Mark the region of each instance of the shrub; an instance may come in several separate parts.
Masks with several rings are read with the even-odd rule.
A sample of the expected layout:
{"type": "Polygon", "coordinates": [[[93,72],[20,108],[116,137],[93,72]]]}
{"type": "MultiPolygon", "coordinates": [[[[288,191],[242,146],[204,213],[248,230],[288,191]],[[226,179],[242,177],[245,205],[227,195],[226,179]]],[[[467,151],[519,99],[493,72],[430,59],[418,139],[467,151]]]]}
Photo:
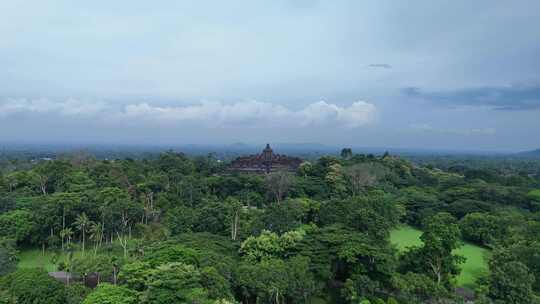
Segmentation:
{"type": "Polygon", "coordinates": [[[7,275],[0,280],[0,290],[4,290],[5,294],[11,299],[12,299],[18,304],[62,304],[66,303],[65,293],[65,289],[63,284],[48,275],[44,270],[38,269],[20,269],[7,275]]]}

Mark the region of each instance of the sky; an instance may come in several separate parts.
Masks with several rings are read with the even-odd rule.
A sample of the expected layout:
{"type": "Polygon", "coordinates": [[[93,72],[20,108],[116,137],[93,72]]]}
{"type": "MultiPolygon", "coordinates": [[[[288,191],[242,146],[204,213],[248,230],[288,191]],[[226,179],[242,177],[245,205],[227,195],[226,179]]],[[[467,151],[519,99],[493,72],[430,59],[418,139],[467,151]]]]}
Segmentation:
{"type": "Polygon", "coordinates": [[[256,143],[318,143],[341,146],[471,150],[516,151],[540,148],[540,1],[432,0],[405,1],[365,0],[183,1],[86,1],[50,0],[34,1],[13,0],[0,2],[0,142],[110,143],[150,145],[256,143]]]}

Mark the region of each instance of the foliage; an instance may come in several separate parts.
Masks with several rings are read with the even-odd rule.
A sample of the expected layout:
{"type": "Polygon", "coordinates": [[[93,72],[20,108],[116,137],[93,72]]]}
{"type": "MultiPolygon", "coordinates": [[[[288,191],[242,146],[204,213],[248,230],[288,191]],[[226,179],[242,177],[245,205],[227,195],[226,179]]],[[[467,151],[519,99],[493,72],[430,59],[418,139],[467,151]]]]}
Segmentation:
{"type": "Polygon", "coordinates": [[[213,267],[205,267],[200,270],[201,276],[201,284],[208,293],[209,298],[216,299],[232,299],[231,289],[231,285],[229,281],[223,276],[213,267]]]}
{"type": "Polygon", "coordinates": [[[424,274],[408,272],[403,275],[397,275],[394,279],[393,283],[402,296],[417,301],[427,301],[431,299],[444,298],[449,296],[449,292],[442,286],[436,282],[430,277],[424,274]]]}
{"type": "Polygon", "coordinates": [[[210,303],[208,293],[203,287],[201,283],[202,275],[194,266],[180,263],[169,263],[157,267],[156,271],[151,275],[147,283],[148,287],[142,298],[143,303],[154,303],[158,304],[165,303],[210,303]]]}
{"type": "Polygon", "coordinates": [[[502,240],[508,233],[508,227],[505,222],[504,219],[499,216],[495,216],[483,213],[469,213],[459,223],[464,239],[475,243],[487,246],[492,245],[498,240],[502,240]]]}
{"type": "Polygon", "coordinates": [[[23,304],[61,304],[66,303],[64,285],[51,277],[44,271],[39,269],[20,269],[7,275],[0,279],[0,290],[3,290],[12,303],[23,304]]]}
{"type": "MultiPolygon", "coordinates": [[[[314,299],[327,298],[330,302],[377,303],[398,299],[400,303],[453,302],[455,286],[479,287],[479,301],[531,302],[540,291],[540,271],[538,256],[540,249],[540,205],[536,194],[540,186],[536,162],[468,159],[414,159],[415,163],[386,153],[382,156],[357,154],[346,148],[340,156],[313,157],[301,164],[297,172],[274,172],[268,175],[238,174],[226,170],[229,156],[218,155],[189,156],[173,151],[130,158],[93,157],[84,153],[60,156],[53,160],[32,162],[22,160],[3,162],[5,169],[0,176],[0,271],[8,276],[16,275],[17,249],[22,249],[20,267],[43,267],[51,271],[58,267],[102,284],[87,297],[84,303],[154,303],[161,302],[234,303],[309,303],[314,299]],[[414,247],[394,246],[396,229],[407,229],[413,237],[402,234],[400,242],[414,247]],[[477,285],[473,281],[483,274],[484,257],[490,259],[490,270],[477,285]],[[486,247],[462,243],[461,239],[486,247]],[[464,265],[461,253],[468,258],[464,265]]],[[[71,282],[61,293],[67,303],[79,303],[89,290],[71,282]]],[[[8,301],[15,290],[8,284],[0,289],[0,301],[8,301]]]]}
{"type": "Polygon", "coordinates": [[[4,275],[11,272],[15,270],[18,261],[16,245],[14,240],[6,239],[0,239],[0,276],[4,275]]]}
{"type": "Polygon", "coordinates": [[[489,295],[497,303],[510,303],[519,304],[532,303],[533,296],[532,285],[535,279],[527,267],[523,263],[516,261],[500,264],[495,260],[491,265],[491,272],[488,280],[489,282],[489,295]]]}
{"type": "Polygon", "coordinates": [[[147,262],[135,261],[135,262],[124,264],[118,278],[119,282],[131,289],[139,291],[146,289],[146,284],[149,279],[156,270],[152,268],[151,264],[147,262]]]}
{"type": "Polygon", "coordinates": [[[92,290],[84,285],[85,284],[79,283],[71,283],[65,287],[66,297],[66,304],[81,304],[91,291],[92,290]]]}
{"type": "Polygon", "coordinates": [[[293,250],[297,243],[302,240],[305,232],[301,230],[287,232],[279,236],[275,233],[265,230],[258,237],[250,236],[241,244],[240,252],[248,259],[256,261],[271,257],[282,257],[293,250]]]}
{"type": "Polygon", "coordinates": [[[30,211],[24,210],[13,210],[0,215],[0,237],[8,238],[12,238],[18,242],[22,242],[29,239],[34,229],[34,223],[32,220],[32,215],[30,211]]]}
{"type": "Polygon", "coordinates": [[[199,216],[199,212],[195,209],[183,206],[179,206],[169,211],[166,221],[167,226],[172,233],[173,234],[177,234],[189,232],[193,231],[196,224],[199,216]]]}
{"type": "Polygon", "coordinates": [[[154,267],[164,264],[173,262],[189,264],[190,265],[199,265],[199,255],[197,251],[190,248],[185,247],[181,245],[170,242],[163,242],[152,245],[145,249],[145,255],[143,260],[149,263],[154,267]]]}
{"type": "Polygon", "coordinates": [[[297,228],[302,224],[302,220],[305,215],[305,211],[303,203],[301,200],[296,199],[294,200],[286,200],[278,204],[273,204],[266,208],[262,214],[258,217],[258,226],[253,227],[256,228],[269,230],[280,234],[297,228]]]}
{"type": "MultiPolygon", "coordinates": [[[[461,272],[456,278],[455,284],[460,287],[473,288],[478,285],[478,281],[482,279],[484,275],[488,272],[488,260],[490,256],[490,251],[487,249],[473,244],[465,243],[463,246],[453,251],[454,254],[461,255],[466,258],[464,263],[460,264],[461,272]]],[[[420,238],[423,232],[408,226],[402,226],[393,230],[392,229],[390,241],[397,246],[400,252],[404,252],[409,248],[414,246],[419,247],[423,244],[420,238]]]]}
{"type": "Polygon", "coordinates": [[[527,272],[534,278],[531,282],[533,290],[537,292],[540,291],[540,283],[538,279],[540,276],[540,266],[538,253],[540,252],[540,242],[536,241],[532,242],[523,241],[519,241],[506,247],[500,247],[495,250],[490,261],[490,265],[491,273],[494,273],[493,269],[500,269],[504,266],[513,262],[518,262],[522,264],[527,268],[527,272]]]}
{"type": "Polygon", "coordinates": [[[378,191],[374,191],[363,197],[354,197],[343,200],[335,200],[329,201],[321,206],[320,217],[321,224],[328,225],[336,223],[340,223],[366,234],[376,240],[386,239],[391,228],[398,224],[401,215],[401,211],[394,201],[392,196],[378,191]]]}
{"type": "Polygon", "coordinates": [[[137,292],[134,291],[122,286],[116,286],[111,284],[105,283],[101,283],[95,290],[90,293],[82,303],[83,304],[134,304],[139,303],[138,298],[137,292]]]}
{"type": "Polygon", "coordinates": [[[113,281],[118,268],[116,264],[115,258],[107,255],[101,254],[96,255],[87,256],[83,257],[83,256],[76,257],[72,260],[66,259],[63,260],[64,264],[69,261],[70,268],[69,271],[73,272],[82,276],[85,277],[91,274],[96,274],[99,282],[106,280],[113,281]]]}
{"type": "Polygon", "coordinates": [[[363,189],[374,186],[379,180],[383,178],[386,174],[387,169],[382,165],[377,163],[369,162],[364,163],[355,164],[344,169],[344,175],[353,196],[360,194],[363,189]]]}
{"type": "Polygon", "coordinates": [[[241,263],[238,267],[235,278],[236,285],[240,288],[242,296],[247,299],[260,299],[260,301],[278,303],[282,303],[288,287],[287,272],[287,267],[284,261],[279,259],[265,259],[260,262],[252,262],[248,261],[241,263]]]}
{"type": "Polygon", "coordinates": [[[283,171],[276,171],[278,172],[273,172],[267,175],[265,181],[266,186],[268,190],[274,198],[277,203],[281,202],[293,184],[294,183],[294,179],[293,175],[287,172],[283,171]]]}
{"type": "Polygon", "coordinates": [[[427,219],[425,225],[425,231],[421,237],[423,244],[421,247],[412,247],[401,256],[401,272],[414,272],[424,274],[430,277],[439,285],[447,287],[452,286],[452,280],[460,271],[459,264],[465,261],[463,257],[452,253],[453,250],[461,246],[460,239],[460,232],[456,220],[449,213],[440,213],[427,219]]]}

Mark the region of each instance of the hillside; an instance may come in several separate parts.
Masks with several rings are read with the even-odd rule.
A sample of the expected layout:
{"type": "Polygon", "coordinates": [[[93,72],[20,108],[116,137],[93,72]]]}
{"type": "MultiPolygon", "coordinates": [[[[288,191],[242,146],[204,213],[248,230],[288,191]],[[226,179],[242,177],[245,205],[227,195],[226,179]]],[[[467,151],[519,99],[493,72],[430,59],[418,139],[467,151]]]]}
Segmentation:
{"type": "Polygon", "coordinates": [[[519,153],[520,156],[529,157],[536,157],[540,158],[540,149],[535,149],[537,150],[527,151],[519,153]]]}

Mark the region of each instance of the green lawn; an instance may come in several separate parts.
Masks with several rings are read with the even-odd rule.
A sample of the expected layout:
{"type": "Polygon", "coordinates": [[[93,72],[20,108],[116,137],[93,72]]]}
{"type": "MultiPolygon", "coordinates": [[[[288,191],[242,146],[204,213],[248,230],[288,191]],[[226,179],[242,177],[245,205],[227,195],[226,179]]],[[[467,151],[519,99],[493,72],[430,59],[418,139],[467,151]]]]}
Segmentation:
{"type": "MultiPolygon", "coordinates": [[[[43,268],[49,272],[58,270],[56,266],[52,262],[52,258],[55,253],[49,250],[45,250],[44,255],[42,250],[36,249],[22,249],[19,254],[19,259],[18,268],[43,268]]],[[[58,262],[62,261],[66,256],[63,254],[59,254],[58,262]]],[[[79,257],[82,255],[81,251],[77,251],[74,253],[74,257],[79,257]]],[[[88,251],[87,254],[91,254],[88,251]]]]}
{"type": "Polygon", "coordinates": [[[55,266],[51,261],[52,253],[46,250],[44,256],[42,251],[37,249],[28,249],[26,250],[21,250],[19,254],[19,259],[18,268],[45,268],[49,272],[57,270],[55,266]]]}
{"type": "MultiPolygon", "coordinates": [[[[489,250],[469,243],[465,243],[462,247],[456,250],[455,253],[463,256],[467,259],[465,263],[461,265],[462,271],[457,280],[458,285],[461,286],[473,287],[477,278],[487,271],[487,257],[489,254],[489,250]]],[[[422,245],[422,241],[420,239],[422,232],[419,230],[409,226],[402,226],[391,231],[390,241],[397,246],[399,250],[405,250],[406,247],[413,246],[418,246],[422,245]]]]}
{"type": "Polygon", "coordinates": [[[476,281],[481,275],[486,273],[488,269],[487,263],[487,259],[490,253],[490,251],[486,249],[470,243],[465,243],[463,246],[455,251],[458,254],[466,257],[466,262],[461,265],[462,271],[458,279],[458,285],[470,287],[474,286],[476,281]]]}
{"type": "Polygon", "coordinates": [[[419,230],[409,226],[401,226],[398,228],[391,231],[390,237],[390,241],[397,246],[399,250],[404,250],[408,247],[413,246],[418,246],[422,245],[422,241],[420,239],[422,232],[419,230]]]}
{"type": "Polygon", "coordinates": [[[537,190],[530,191],[528,194],[529,197],[534,200],[540,201],[540,189],[535,189],[537,190]]]}

